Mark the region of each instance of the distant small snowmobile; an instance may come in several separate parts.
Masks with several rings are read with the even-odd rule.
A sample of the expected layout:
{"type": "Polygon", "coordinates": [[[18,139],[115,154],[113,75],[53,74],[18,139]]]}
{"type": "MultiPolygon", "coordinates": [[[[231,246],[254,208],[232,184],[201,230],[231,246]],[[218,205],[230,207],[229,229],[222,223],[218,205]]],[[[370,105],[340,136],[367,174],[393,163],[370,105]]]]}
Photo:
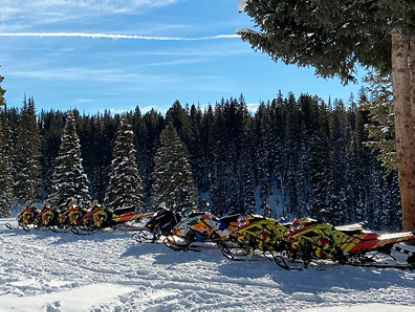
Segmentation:
{"type": "Polygon", "coordinates": [[[398,233],[383,235],[376,233],[365,231],[361,224],[335,227],[327,223],[322,223],[315,220],[307,218],[293,221],[289,231],[284,236],[284,241],[285,247],[291,256],[301,260],[305,267],[314,259],[327,259],[336,261],[342,264],[346,264],[363,266],[415,268],[415,253],[410,254],[399,248],[396,249],[409,255],[405,263],[385,262],[376,258],[380,254],[387,255],[393,258],[391,254],[393,247],[396,243],[402,242],[415,241],[415,231],[411,232],[398,233]]]}
{"type": "Polygon", "coordinates": [[[43,228],[47,228],[53,230],[51,231],[56,231],[56,228],[59,227],[59,221],[58,219],[60,214],[59,210],[55,209],[53,209],[49,206],[44,206],[41,210],[36,216],[34,222],[36,228],[38,229],[43,228]]]}
{"type": "Polygon", "coordinates": [[[81,226],[78,228],[73,228],[72,231],[77,234],[81,234],[84,232],[91,232],[101,228],[108,227],[114,227],[120,225],[124,225],[132,221],[136,222],[142,218],[148,216],[152,214],[152,212],[137,213],[133,210],[129,209],[114,211],[106,209],[99,205],[95,205],[94,207],[85,213],[81,220],[81,226]]]}
{"type": "Polygon", "coordinates": [[[233,215],[222,218],[218,218],[209,213],[196,213],[192,215],[187,219],[179,223],[172,229],[172,233],[164,239],[164,243],[171,248],[177,250],[189,249],[189,248],[193,242],[216,242],[227,239],[236,226],[239,215],[233,215]]]}
{"type": "Polygon", "coordinates": [[[87,210],[80,207],[76,205],[69,205],[67,209],[62,213],[59,215],[58,220],[60,227],[64,228],[65,230],[69,228],[70,227],[77,227],[81,225],[83,216],[87,213],[87,210]]]}
{"type": "Polygon", "coordinates": [[[158,240],[161,236],[165,236],[170,234],[174,226],[181,220],[181,216],[179,214],[165,208],[160,208],[155,211],[145,225],[144,228],[138,231],[132,236],[136,241],[140,243],[145,242],[154,242],[158,240]]]}
{"type": "Polygon", "coordinates": [[[29,225],[31,225],[35,224],[35,219],[38,214],[39,214],[39,210],[32,206],[28,206],[30,207],[24,207],[20,214],[16,217],[19,226],[20,226],[26,231],[30,231],[29,225]]]}

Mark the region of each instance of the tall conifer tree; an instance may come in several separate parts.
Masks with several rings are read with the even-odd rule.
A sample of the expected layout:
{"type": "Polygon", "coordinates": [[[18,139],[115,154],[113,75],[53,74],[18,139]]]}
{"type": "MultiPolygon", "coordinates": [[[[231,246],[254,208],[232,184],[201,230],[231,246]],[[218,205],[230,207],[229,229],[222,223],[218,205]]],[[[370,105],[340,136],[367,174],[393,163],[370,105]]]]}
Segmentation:
{"type": "MultiPolygon", "coordinates": [[[[13,164],[11,151],[13,150],[10,129],[8,124],[7,115],[7,111],[6,104],[4,98],[4,93],[6,92],[0,85],[0,217],[9,217],[11,213],[11,208],[13,200],[14,195],[13,188],[13,164]]],[[[0,75],[0,84],[4,78],[0,75]]]]}
{"type": "Polygon", "coordinates": [[[15,195],[18,201],[22,204],[29,200],[40,200],[42,189],[42,181],[41,176],[42,166],[40,162],[41,155],[40,151],[41,147],[39,131],[36,120],[34,102],[33,98],[29,98],[28,102],[24,99],[23,107],[20,113],[18,121],[16,150],[17,162],[17,171],[15,185],[15,195]]]}
{"type": "Polygon", "coordinates": [[[136,150],[134,146],[134,137],[131,125],[126,115],[122,120],[117,132],[117,134],[113,150],[113,157],[109,177],[109,183],[105,199],[106,207],[113,210],[122,209],[133,209],[137,211],[141,211],[143,206],[142,197],[142,191],[141,180],[137,166],[136,159],[136,150]]]}
{"type": "Polygon", "coordinates": [[[65,209],[73,197],[84,206],[88,205],[90,201],[90,197],[88,187],[89,182],[84,170],[82,163],[80,140],[76,131],[75,119],[74,112],[68,112],[64,130],[58,155],[55,160],[54,170],[51,181],[52,187],[52,191],[47,200],[52,206],[61,209],[65,209]]]}
{"type": "Polygon", "coordinates": [[[172,123],[168,123],[166,127],[162,132],[160,136],[161,147],[157,151],[155,157],[155,166],[153,174],[154,182],[152,189],[152,203],[154,210],[163,203],[167,208],[181,213],[185,213],[197,209],[197,191],[195,187],[187,149],[183,142],[180,139],[172,123]]]}

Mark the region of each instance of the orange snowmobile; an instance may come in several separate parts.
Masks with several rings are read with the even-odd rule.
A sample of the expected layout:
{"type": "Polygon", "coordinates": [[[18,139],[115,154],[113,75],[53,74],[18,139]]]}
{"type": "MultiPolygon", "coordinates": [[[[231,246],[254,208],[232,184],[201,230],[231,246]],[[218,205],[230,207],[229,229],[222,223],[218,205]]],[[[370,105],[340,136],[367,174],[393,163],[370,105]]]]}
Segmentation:
{"type": "Polygon", "coordinates": [[[176,250],[189,249],[194,241],[202,242],[217,242],[228,238],[230,234],[235,228],[237,225],[238,215],[229,216],[222,218],[218,218],[209,213],[195,213],[187,219],[180,222],[173,228],[171,235],[167,236],[164,242],[169,247],[176,250]]]}

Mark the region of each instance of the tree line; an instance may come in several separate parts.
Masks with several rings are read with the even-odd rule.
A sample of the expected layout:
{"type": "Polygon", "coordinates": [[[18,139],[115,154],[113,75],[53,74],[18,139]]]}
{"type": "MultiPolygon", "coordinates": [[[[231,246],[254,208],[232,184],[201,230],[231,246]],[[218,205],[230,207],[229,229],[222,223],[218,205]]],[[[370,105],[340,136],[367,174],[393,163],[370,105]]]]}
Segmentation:
{"type": "MultiPolygon", "coordinates": [[[[13,192],[2,190],[2,205],[9,208],[11,202],[23,204],[33,198],[39,201],[50,200],[61,185],[56,176],[57,167],[63,168],[61,159],[72,151],[60,152],[68,119],[73,119],[73,130],[79,138],[80,167],[72,172],[60,172],[65,176],[72,174],[86,177],[87,192],[78,200],[97,200],[102,203],[119,202],[115,206],[135,205],[140,210],[152,210],[162,204],[174,209],[190,209],[208,210],[217,215],[258,213],[274,217],[313,217],[335,224],[366,220],[371,228],[398,229],[401,223],[399,191],[396,170],[384,178],[385,170],[377,159],[378,153],[372,151],[364,144],[370,141],[365,126],[369,121],[369,111],[358,104],[367,100],[363,92],[356,102],[352,97],[346,105],[340,100],[326,103],[317,97],[302,95],[296,99],[291,93],[285,98],[280,92],[275,99],[261,103],[255,113],[250,112],[243,97],[226,99],[204,108],[193,105],[182,106],[177,100],[164,115],[154,110],[142,113],[139,108],[121,115],[106,111],[92,115],[82,115],[78,112],[42,111],[36,115],[33,98],[25,99],[21,108],[2,109],[3,124],[7,124],[7,135],[2,136],[2,156],[11,160],[3,178],[13,182],[13,192]],[[132,193],[136,195],[127,204],[122,202],[122,197],[132,193]],[[128,137],[116,140],[122,133],[128,137]]],[[[8,213],[3,207],[3,216],[8,213]]]]}

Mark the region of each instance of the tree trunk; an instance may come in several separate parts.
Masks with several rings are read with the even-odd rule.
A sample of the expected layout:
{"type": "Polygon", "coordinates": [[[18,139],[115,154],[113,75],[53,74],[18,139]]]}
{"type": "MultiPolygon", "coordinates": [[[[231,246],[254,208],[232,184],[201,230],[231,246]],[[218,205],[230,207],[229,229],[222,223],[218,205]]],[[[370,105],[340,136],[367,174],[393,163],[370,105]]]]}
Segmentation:
{"type": "Polygon", "coordinates": [[[410,45],[410,40],[404,38],[397,30],[392,33],[392,71],[393,99],[395,122],[396,150],[397,154],[398,174],[401,199],[403,231],[415,230],[415,149],[414,126],[412,114],[413,110],[412,108],[415,102],[415,84],[411,82],[415,77],[410,69],[410,57],[415,51],[410,52],[411,48],[415,50],[415,47],[410,45]]]}

